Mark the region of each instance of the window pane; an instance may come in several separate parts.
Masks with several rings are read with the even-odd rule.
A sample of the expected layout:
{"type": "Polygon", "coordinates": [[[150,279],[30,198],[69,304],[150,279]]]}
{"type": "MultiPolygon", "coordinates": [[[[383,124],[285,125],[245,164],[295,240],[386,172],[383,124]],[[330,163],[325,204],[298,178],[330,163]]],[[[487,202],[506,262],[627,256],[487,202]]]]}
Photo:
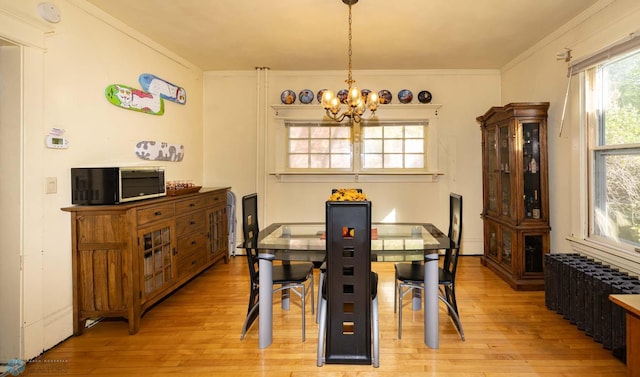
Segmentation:
{"type": "Polygon", "coordinates": [[[313,154],[311,155],[310,156],[310,167],[313,168],[329,168],[329,155],[324,154],[320,155],[317,155],[313,154]]]}
{"type": "Polygon", "coordinates": [[[421,154],[406,154],[405,157],[405,168],[413,168],[415,169],[420,168],[424,168],[424,156],[421,154]]]}
{"type": "Polygon", "coordinates": [[[350,139],[350,135],[351,129],[350,127],[331,127],[331,137],[334,138],[350,139]]]}
{"type": "Polygon", "coordinates": [[[344,169],[347,168],[351,168],[351,155],[349,154],[332,154],[331,157],[331,167],[334,168],[340,168],[344,169]]]}
{"type": "Polygon", "coordinates": [[[329,153],[329,140],[322,140],[312,139],[310,142],[310,152],[313,153],[329,153]]]}
{"type": "Polygon", "coordinates": [[[309,132],[309,128],[307,127],[289,127],[289,137],[292,138],[308,138],[309,132]]]}
{"type": "Polygon", "coordinates": [[[403,135],[403,131],[404,127],[402,126],[384,126],[384,137],[387,138],[401,138],[405,135],[403,135]]]}
{"type": "Polygon", "coordinates": [[[292,168],[308,168],[308,156],[306,155],[290,155],[289,158],[289,167],[292,168]]]}
{"type": "Polygon", "coordinates": [[[424,145],[423,140],[419,139],[420,140],[411,139],[405,141],[405,152],[408,153],[423,153],[424,151],[424,145]]]}
{"type": "Polygon", "coordinates": [[[364,127],[362,128],[362,132],[363,138],[382,138],[382,127],[370,126],[372,127],[364,127]]]}
{"type": "Polygon", "coordinates": [[[636,52],[623,58],[604,65],[602,69],[602,89],[603,93],[602,100],[604,134],[600,141],[601,145],[625,144],[636,143],[640,142],[640,52],[636,52]]]}
{"type": "Polygon", "coordinates": [[[385,154],[384,157],[384,167],[387,168],[402,168],[403,166],[403,155],[401,154],[385,154]]]}
{"type": "Polygon", "coordinates": [[[345,140],[341,139],[339,140],[333,140],[331,143],[331,153],[350,153],[351,151],[351,145],[350,140],[345,140]]]}
{"type": "Polygon", "coordinates": [[[306,140],[290,140],[289,145],[289,152],[292,153],[308,153],[309,147],[308,141],[306,140]]]}
{"type": "Polygon", "coordinates": [[[382,140],[365,140],[363,144],[363,151],[365,154],[374,153],[381,153],[382,151],[382,140]]]}
{"type": "Polygon", "coordinates": [[[417,125],[413,126],[406,126],[405,129],[405,137],[408,138],[424,138],[424,126],[420,125],[417,125]]]}
{"type": "Polygon", "coordinates": [[[383,167],[382,162],[382,154],[365,154],[363,160],[363,168],[372,169],[379,169],[383,167]]]}
{"type": "Polygon", "coordinates": [[[310,130],[310,138],[329,138],[331,129],[330,127],[312,127],[310,130]]]}
{"type": "Polygon", "coordinates": [[[387,153],[400,153],[403,151],[402,146],[402,140],[385,140],[384,143],[384,152],[387,153]]]}
{"type": "Polygon", "coordinates": [[[595,193],[594,230],[596,234],[636,246],[640,246],[640,150],[633,149],[615,153],[601,151],[596,153],[595,160],[595,193]]]}

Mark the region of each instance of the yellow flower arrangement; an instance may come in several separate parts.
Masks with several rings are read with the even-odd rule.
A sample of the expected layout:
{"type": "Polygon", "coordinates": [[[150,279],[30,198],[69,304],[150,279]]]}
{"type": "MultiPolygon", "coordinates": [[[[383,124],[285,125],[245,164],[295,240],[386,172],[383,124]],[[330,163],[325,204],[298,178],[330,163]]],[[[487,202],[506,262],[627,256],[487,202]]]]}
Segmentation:
{"type": "Polygon", "coordinates": [[[366,195],[361,190],[357,189],[335,189],[332,193],[328,200],[331,201],[366,201],[367,199],[366,195]]]}

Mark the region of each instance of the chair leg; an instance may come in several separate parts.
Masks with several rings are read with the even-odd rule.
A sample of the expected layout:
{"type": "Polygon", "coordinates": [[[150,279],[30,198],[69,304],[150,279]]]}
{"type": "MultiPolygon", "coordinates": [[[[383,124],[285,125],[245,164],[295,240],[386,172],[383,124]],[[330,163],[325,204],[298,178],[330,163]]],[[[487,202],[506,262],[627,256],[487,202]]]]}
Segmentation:
{"type": "Polygon", "coordinates": [[[306,303],[306,291],[304,281],[301,285],[302,293],[301,297],[302,313],[302,342],[305,342],[306,338],[306,330],[305,332],[306,326],[305,319],[306,315],[305,311],[306,303]]]}
{"type": "Polygon", "coordinates": [[[319,321],[320,309],[320,303],[322,299],[321,294],[322,296],[322,292],[324,281],[324,277],[325,273],[320,270],[319,280],[318,287],[318,296],[317,294],[318,309],[316,312],[316,323],[320,322],[319,321]]]}
{"type": "Polygon", "coordinates": [[[397,284],[397,288],[394,294],[395,295],[397,295],[398,309],[398,339],[401,339],[402,335],[402,314],[403,308],[402,299],[403,295],[402,290],[402,284],[397,284]]]}
{"type": "Polygon", "coordinates": [[[317,359],[317,366],[322,367],[324,363],[325,337],[326,335],[326,321],[327,313],[326,315],[327,306],[327,302],[321,297],[318,306],[318,311],[319,315],[318,324],[318,336],[317,359]]]}
{"type": "Polygon", "coordinates": [[[242,331],[240,339],[243,340],[245,336],[247,331],[248,331],[249,323],[254,312],[259,308],[259,307],[258,303],[251,308],[246,317],[242,328],[242,331]]]}
{"type": "Polygon", "coordinates": [[[464,333],[463,331],[461,322],[459,316],[454,309],[452,305],[447,299],[448,298],[441,296],[443,295],[438,296],[441,301],[445,303],[448,309],[449,315],[454,323],[454,325],[457,329],[462,340],[464,341],[465,339],[464,333]]]}
{"type": "Polygon", "coordinates": [[[378,301],[377,296],[372,300],[372,320],[373,354],[373,359],[372,361],[375,368],[379,367],[380,360],[379,349],[379,331],[378,308],[378,301]]]}
{"type": "Polygon", "coordinates": [[[398,297],[399,282],[397,274],[397,272],[396,271],[394,282],[395,282],[394,299],[394,313],[396,313],[396,310],[398,299],[397,295],[398,297]]]}

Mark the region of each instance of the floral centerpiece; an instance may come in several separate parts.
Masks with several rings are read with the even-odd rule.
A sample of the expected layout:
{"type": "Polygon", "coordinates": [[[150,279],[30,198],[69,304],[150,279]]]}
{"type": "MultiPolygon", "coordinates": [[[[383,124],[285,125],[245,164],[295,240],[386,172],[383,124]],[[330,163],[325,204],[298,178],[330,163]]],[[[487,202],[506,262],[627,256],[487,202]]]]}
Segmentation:
{"type": "Polygon", "coordinates": [[[361,189],[333,189],[331,195],[328,200],[331,201],[366,201],[367,199],[366,195],[362,191],[361,189]]]}

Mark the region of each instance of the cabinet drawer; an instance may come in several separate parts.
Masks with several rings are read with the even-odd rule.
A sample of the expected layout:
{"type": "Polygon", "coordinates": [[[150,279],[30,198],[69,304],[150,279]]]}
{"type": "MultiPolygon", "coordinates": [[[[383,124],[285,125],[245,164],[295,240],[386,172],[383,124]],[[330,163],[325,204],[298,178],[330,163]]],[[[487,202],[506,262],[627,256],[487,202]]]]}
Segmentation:
{"type": "Polygon", "coordinates": [[[202,232],[205,228],[205,215],[203,211],[198,211],[185,216],[178,217],[176,221],[176,233],[178,237],[179,237],[192,232],[202,232]]]}
{"type": "Polygon", "coordinates": [[[205,197],[205,201],[206,201],[205,205],[209,206],[226,203],[226,191],[221,191],[223,192],[218,192],[214,194],[208,195],[205,197]]]}
{"type": "Polygon", "coordinates": [[[180,237],[178,240],[177,267],[178,276],[185,276],[204,264],[207,260],[206,239],[205,235],[201,233],[198,234],[194,234],[190,237],[180,237]]]}
{"type": "Polygon", "coordinates": [[[173,218],[175,211],[173,204],[165,204],[167,205],[157,206],[141,209],[137,211],[137,217],[138,225],[143,225],[155,221],[163,220],[173,218]]]}
{"type": "Polygon", "coordinates": [[[177,270],[178,278],[189,275],[202,266],[207,262],[206,255],[205,257],[204,253],[195,251],[187,254],[182,258],[178,259],[176,266],[177,270]]]}
{"type": "Polygon", "coordinates": [[[203,233],[195,233],[182,237],[178,237],[177,243],[178,251],[178,259],[182,258],[182,256],[194,250],[198,250],[205,254],[206,252],[206,235],[203,233]]]}
{"type": "Polygon", "coordinates": [[[199,196],[194,198],[177,202],[176,203],[176,211],[178,215],[196,210],[201,209],[206,205],[205,199],[201,196],[199,196]]]}

